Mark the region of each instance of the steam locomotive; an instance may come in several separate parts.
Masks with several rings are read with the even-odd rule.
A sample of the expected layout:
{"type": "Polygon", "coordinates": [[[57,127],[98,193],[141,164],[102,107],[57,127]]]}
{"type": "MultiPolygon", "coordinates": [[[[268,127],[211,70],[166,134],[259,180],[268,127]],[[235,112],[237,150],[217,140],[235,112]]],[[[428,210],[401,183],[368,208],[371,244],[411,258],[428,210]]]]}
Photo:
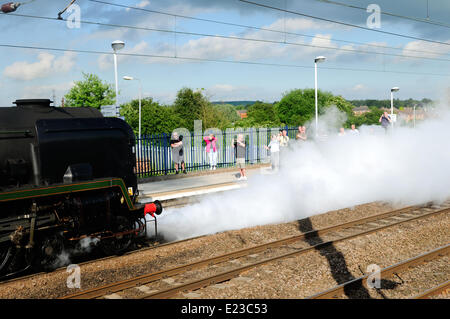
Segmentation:
{"type": "Polygon", "coordinates": [[[156,215],[162,212],[161,204],[157,201],[143,205],[137,202],[138,191],[137,187],[135,143],[134,133],[126,122],[117,118],[105,118],[98,110],[85,107],[81,108],[53,107],[50,100],[38,99],[16,100],[16,107],[0,107],[0,277],[9,276],[33,267],[50,268],[61,253],[69,247],[76,248],[83,239],[94,239],[106,254],[118,254],[128,249],[135,238],[146,232],[145,214],[151,214],[156,221],[156,215]]]}

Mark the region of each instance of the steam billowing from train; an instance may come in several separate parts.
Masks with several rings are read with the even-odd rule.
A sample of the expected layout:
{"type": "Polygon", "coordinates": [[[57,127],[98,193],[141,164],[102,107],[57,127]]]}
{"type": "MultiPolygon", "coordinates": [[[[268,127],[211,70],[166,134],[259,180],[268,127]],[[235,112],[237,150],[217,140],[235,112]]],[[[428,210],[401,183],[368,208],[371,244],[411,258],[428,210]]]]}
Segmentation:
{"type": "MultiPolygon", "coordinates": [[[[450,197],[450,110],[440,110],[437,117],[418,122],[416,128],[406,127],[396,127],[392,134],[385,134],[384,129],[378,126],[360,128],[360,134],[356,136],[349,134],[343,137],[336,136],[339,126],[345,120],[334,110],[320,119],[320,124],[327,136],[323,141],[309,141],[299,147],[291,140],[292,148],[281,160],[281,168],[278,174],[250,176],[247,187],[221,194],[210,195],[199,203],[181,208],[167,210],[159,220],[159,230],[167,240],[175,240],[223,231],[273,223],[289,222],[328,211],[375,201],[385,201],[399,205],[411,205],[433,200],[438,202],[450,197]]],[[[315,134],[309,131],[310,136],[315,134]]]]}

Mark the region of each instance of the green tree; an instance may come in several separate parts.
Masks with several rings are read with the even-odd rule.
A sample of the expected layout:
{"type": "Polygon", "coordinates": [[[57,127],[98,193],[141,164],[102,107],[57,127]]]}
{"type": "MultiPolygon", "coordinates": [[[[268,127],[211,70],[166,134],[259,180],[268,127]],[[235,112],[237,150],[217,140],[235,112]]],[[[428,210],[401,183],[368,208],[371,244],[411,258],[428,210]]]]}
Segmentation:
{"type": "MultiPolygon", "coordinates": [[[[141,135],[164,133],[171,133],[176,128],[180,127],[182,120],[174,111],[172,107],[161,105],[149,97],[141,100],[141,135]]],[[[124,116],[125,120],[133,129],[136,135],[138,133],[139,121],[139,101],[136,99],[128,103],[121,105],[121,115],[124,116]]]]}
{"type": "Polygon", "coordinates": [[[353,110],[355,107],[353,104],[346,100],[341,96],[333,96],[326,101],[326,106],[330,106],[334,105],[335,106],[342,112],[347,113],[345,114],[349,117],[353,114],[353,110]]]}
{"type": "Polygon", "coordinates": [[[241,119],[237,112],[237,108],[233,105],[229,104],[214,104],[213,106],[217,111],[222,113],[225,117],[228,122],[233,123],[237,122],[241,119]]]}
{"type": "Polygon", "coordinates": [[[208,100],[204,97],[200,91],[195,92],[189,88],[183,88],[178,91],[176,99],[173,105],[174,112],[182,119],[182,126],[193,132],[194,126],[194,120],[202,120],[202,115],[204,114],[206,106],[209,104],[208,100]]]}
{"type": "MultiPolygon", "coordinates": [[[[284,94],[282,98],[276,105],[277,114],[281,122],[288,125],[301,125],[315,117],[315,93],[314,89],[295,89],[297,90],[292,90],[284,94]]],[[[331,93],[318,90],[318,113],[323,114],[325,106],[329,106],[328,102],[333,97],[331,93]]]]}
{"type": "Polygon", "coordinates": [[[101,80],[97,75],[93,74],[83,73],[84,80],[80,81],[76,81],[74,86],[65,97],[66,105],[72,107],[91,107],[99,109],[103,105],[110,105],[114,104],[115,100],[115,93],[111,85],[103,82],[101,80]]]}
{"type": "Polygon", "coordinates": [[[347,128],[351,128],[351,124],[355,124],[356,128],[362,125],[380,125],[379,120],[383,112],[382,110],[376,107],[370,107],[370,112],[365,113],[360,116],[357,116],[351,115],[346,122],[344,126],[347,128]]]}
{"type": "Polygon", "coordinates": [[[281,121],[280,121],[276,110],[273,104],[265,103],[258,101],[248,107],[247,117],[236,123],[235,124],[236,127],[272,127],[281,125],[281,121]]]}
{"type": "Polygon", "coordinates": [[[209,102],[203,106],[201,110],[201,115],[202,125],[203,129],[211,128],[215,128],[224,129],[231,126],[231,122],[227,117],[226,113],[216,107],[209,102]]]}
{"type": "Polygon", "coordinates": [[[231,122],[227,118],[226,113],[221,111],[218,107],[213,105],[202,93],[201,91],[194,91],[189,88],[183,88],[177,93],[177,97],[173,105],[173,110],[181,119],[181,123],[180,127],[184,127],[191,131],[194,131],[194,120],[202,120],[202,129],[213,128],[218,128],[222,129],[230,126],[231,122]]]}

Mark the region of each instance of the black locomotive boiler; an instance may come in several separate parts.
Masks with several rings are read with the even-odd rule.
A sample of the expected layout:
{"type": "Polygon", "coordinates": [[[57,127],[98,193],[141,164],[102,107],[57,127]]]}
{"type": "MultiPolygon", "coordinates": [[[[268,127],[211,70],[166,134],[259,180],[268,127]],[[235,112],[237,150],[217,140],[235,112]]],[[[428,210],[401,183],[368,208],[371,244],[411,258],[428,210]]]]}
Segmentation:
{"type": "Polygon", "coordinates": [[[134,132],[126,122],[117,118],[105,118],[98,110],[91,108],[61,108],[50,106],[51,100],[34,99],[30,100],[17,100],[14,107],[0,107],[0,277],[22,271],[31,267],[51,267],[60,254],[68,247],[76,247],[84,240],[94,240],[108,254],[124,252],[135,238],[146,231],[145,214],[161,214],[162,208],[159,202],[144,204],[137,203],[137,178],[135,173],[136,161],[134,132]]]}

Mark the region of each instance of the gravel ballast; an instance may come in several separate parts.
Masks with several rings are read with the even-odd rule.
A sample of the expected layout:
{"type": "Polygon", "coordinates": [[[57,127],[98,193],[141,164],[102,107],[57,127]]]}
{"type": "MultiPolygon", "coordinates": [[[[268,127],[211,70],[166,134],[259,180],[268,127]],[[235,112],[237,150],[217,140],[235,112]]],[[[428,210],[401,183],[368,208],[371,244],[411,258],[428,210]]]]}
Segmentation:
{"type": "MultiPolygon", "coordinates": [[[[394,227],[382,232],[356,238],[350,241],[336,244],[330,251],[314,251],[301,256],[255,268],[230,281],[178,296],[182,298],[303,298],[336,285],[339,281],[361,276],[361,268],[365,271],[367,266],[374,263],[382,268],[448,243],[450,238],[448,232],[450,221],[446,214],[394,227]]],[[[303,224],[296,221],[284,224],[259,226],[246,229],[225,232],[193,239],[175,244],[81,265],[81,289],[86,289],[173,267],[267,242],[299,234],[304,230],[303,224]]],[[[66,285],[68,273],[63,269],[26,279],[0,284],[0,298],[56,298],[77,292],[79,289],[68,289],[66,285]]],[[[384,212],[397,208],[384,203],[372,203],[313,216],[308,219],[309,226],[317,229],[384,212]]],[[[391,295],[397,299],[404,295],[391,295]]],[[[443,273],[448,275],[449,271],[444,269],[443,273]]]]}

